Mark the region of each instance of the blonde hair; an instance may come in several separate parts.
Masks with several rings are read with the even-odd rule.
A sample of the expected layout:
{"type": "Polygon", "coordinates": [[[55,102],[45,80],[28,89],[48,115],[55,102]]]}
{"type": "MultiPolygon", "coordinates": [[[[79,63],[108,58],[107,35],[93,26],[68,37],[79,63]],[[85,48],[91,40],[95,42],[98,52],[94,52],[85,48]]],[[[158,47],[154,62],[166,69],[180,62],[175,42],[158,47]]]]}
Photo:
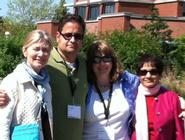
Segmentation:
{"type": "Polygon", "coordinates": [[[41,41],[44,41],[48,46],[52,47],[52,39],[48,32],[43,30],[33,30],[32,32],[28,33],[24,42],[23,48],[27,48],[35,43],[37,43],[41,41]]]}

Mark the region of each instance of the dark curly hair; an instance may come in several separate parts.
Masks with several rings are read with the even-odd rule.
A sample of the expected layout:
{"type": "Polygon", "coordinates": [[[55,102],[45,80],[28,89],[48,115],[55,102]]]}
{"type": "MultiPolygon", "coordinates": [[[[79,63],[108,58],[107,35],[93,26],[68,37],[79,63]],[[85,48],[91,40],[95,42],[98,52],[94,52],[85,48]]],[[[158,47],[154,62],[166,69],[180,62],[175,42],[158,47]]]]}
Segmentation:
{"type": "Polygon", "coordinates": [[[161,76],[163,72],[164,66],[164,65],[161,58],[160,57],[153,54],[147,54],[149,53],[145,54],[144,54],[141,56],[140,57],[138,60],[137,64],[136,69],[137,74],[139,74],[140,69],[143,67],[144,63],[148,63],[149,62],[154,66],[155,66],[157,70],[159,75],[161,76]]]}

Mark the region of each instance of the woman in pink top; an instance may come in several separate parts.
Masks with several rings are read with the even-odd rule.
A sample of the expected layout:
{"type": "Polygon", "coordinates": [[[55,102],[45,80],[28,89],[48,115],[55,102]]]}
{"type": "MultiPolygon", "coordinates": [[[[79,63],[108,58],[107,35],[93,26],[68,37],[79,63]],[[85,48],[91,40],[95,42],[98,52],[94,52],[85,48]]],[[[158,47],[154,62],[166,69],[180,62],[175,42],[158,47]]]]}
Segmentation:
{"type": "Polygon", "coordinates": [[[136,118],[135,133],[133,133],[132,140],[173,140],[185,140],[184,133],[183,123],[182,119],[177,116],[181,113],[180,101],[177,94],[174,92],[166,89],[161,85],[160,80],[162,76],[163,68],[163,63],[157,56],[147,54],[142,56],[139,60],[137,67],[137,73],[141,82],[138,89],[138,93],[136,101],[136,118]]]}

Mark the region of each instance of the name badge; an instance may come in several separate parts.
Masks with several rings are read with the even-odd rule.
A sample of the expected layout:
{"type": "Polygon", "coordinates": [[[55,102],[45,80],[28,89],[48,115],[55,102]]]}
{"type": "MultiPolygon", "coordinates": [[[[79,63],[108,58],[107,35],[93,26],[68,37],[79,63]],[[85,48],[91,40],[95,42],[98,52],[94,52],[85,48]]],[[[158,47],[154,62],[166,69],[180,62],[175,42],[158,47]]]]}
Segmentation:
{"type": "Polygon", "coordinates": [[[73,105],[68,105],[67,110],[67,114],[68,118],[75,119],[81,119],[81,106],[73,105]]]}

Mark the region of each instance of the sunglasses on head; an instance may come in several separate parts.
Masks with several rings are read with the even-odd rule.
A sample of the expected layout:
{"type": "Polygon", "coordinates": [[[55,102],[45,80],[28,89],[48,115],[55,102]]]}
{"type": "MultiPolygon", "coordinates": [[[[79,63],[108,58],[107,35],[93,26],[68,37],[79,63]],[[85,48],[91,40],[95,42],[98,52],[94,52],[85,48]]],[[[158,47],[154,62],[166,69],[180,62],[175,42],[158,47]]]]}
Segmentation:
{"type": "Polygon", "coordinates": [[[139,71],[138,75],[141,76],[145,76],[148,72],[152,75],[158,75],[159,73],[157,69],[152,69],[150,70],[139,70],[139,71]]]}
{"type": "Polygon", "coordinates": [[[112,57],[110,56],[105,56],[99,57],[101,56],[95,56],[93,60],[93,64],[94,63],[98,64],[96,63],[107,62],[112,62],[112,57]]]}
{"type": "Polygon", "coordinates": [[[65,40],[71,40],[72,37],[76,38],[74,39],[77,40],[82,40],[83,39],[83,35],[79,33],[61,33],[60,31],[60,35],[62,35],[65,40]]]}

